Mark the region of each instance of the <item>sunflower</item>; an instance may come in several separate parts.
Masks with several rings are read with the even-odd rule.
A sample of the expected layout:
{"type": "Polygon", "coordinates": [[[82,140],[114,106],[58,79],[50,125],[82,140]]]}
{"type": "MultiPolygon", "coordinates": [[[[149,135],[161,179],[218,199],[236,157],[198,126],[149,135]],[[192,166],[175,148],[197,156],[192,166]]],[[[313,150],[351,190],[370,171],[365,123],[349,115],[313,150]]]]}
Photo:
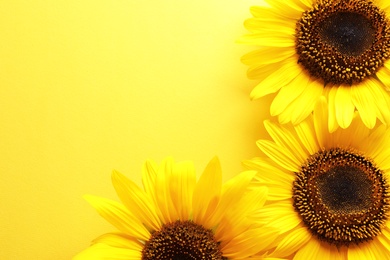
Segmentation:
{"type": "Polygon", "coordinates": [[[248,217],[257,207],[261,207],[266,199],[267,188],[257,189],[248,189],[256,171],[245,171],[222,185],[222,174],[219,161],[216,157],[209,163],[197,183],[193,164],[189,162],[174,163],[173,159],[168,158],[158,167],[153,161],[147,161],[143,169],[143,190],[119,172],[114,171],[112,177],[113,185],[122,203],[103,198],[88,195],[85,199],[97,210],[100,215],[117,228],[119,232],[105,234],[95,239],[90,247],[77,255],[74,259],[154,259],[208,259],[212,260],[225,259],[245,259],[258,252],[266,251],[267,247],[277,236],[275,229],[253,224],[248,221],[248,217]]]}
{"type": "Polygon", "coordinates": [[[265,127],[273,140],[258,140],[257,145],[266,156],[256,158],[244,162],[245,167],[259,171],[255,180],[260,188],[264,186],[269,189],[267,201],[264,207],[257,212],[254,220],[260,223],[265,222],[280,229],[280,234],[276,241],[274,250],[271,255],[296,259],[366,259],[390,259],[390,190],[389,186],[390,170],[390,129],[382,125],[367,129],[356,111],[350,128],[345,129],[339,128],[334,133],[329,133],[326,127],[328,114],[326,99],[322,96],[314,109],[314,113],[298,125],[279,125],[265,120],[265,127]]]}
{"type": "Polygon", "coordinates": [[[388,95],[390,80],[390,2],[384,0],[266,0],[264,6],[255,6],[250,9],[253,16],[244,23],[250,34],[243,36],[240,41],[247,44],[260,46],[260,48],[243,56],[242,61],[249,66],[247,77],[260,80],[259,84],[251,91],[251,98],[259,98],[277,91],[270,108],[271,116],[278,116],[280,124],[290,122],[296,124],[302,121],[312,112],[316,102],[322,94],[328,98],[329,118],[329,130],[333,131],[338,127],[347,128],[351,123],[355,111],[359,110],[363,123],[370,129],[374,127],[377,118],[385,124],[390,124],[390,104],[388,95]]]}

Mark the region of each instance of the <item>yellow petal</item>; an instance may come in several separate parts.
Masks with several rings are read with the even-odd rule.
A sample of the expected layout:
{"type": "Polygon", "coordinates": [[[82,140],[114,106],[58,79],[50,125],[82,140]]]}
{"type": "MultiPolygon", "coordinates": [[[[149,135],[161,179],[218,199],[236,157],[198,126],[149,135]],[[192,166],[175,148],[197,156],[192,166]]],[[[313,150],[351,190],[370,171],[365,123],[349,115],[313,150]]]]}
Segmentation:
{"type": "Polygon", "coordinates": [[[237,204],[232,203],[232,206],[225,213],[222,217],[222,219],[219,224],[215,230],[215,235],[218,240],[227,243],[233,239],[237,238],[237,234],[240,234],[246,231],[248,227],[253,225],[253,223],[249,221],[248,216],[252,214],[263,206],[266,200],[267,196],[267,187],[259,187],[245,193],[237,204]]]}
{"type": "Polygon", "coordinates": [[[244,64],[251,65],[255,65],[270,64],[280,62],[294,55],[296,51],[292,48],[285,48],[265,47],[257,50],[255,50],[246,54],[242,56],[241,60],[244,64]]]}
{"type": "Polygon", "coordinates": [[[157,174],[157,168],[158,168],[154,161],[147,160],[143,166],[142,173],[142,180],[145,191],[149,196],[153,198],[154,201],[155,197],[155,182],[157,174]]]}
{"type": "Polygon", "coordinates": [[[243,161],[243,165],[248,169],[258,170],[257,176],[269,182],[273,182],[279,184],[287,189],[292,189],[288,185],[292,183],[295,178],[295,174],[294,173],[278,167],[273,161],[268,158],[255,158],[243,161]]]}
{"type": "Polygon", "coordinates": [[[97,238],[93,240],[93,244],[100,243],[101,243],[114,247],[131,249],[140,252],[142,251],[144,244],[134,238],[121,233],[109,233],[102,235],[97,238]]]}
{"type": "Polygon", "coordinates": [[[367,127],[371,129],[375,126],[376,120],[376,110],[377,109],[373,108],[373,104],[372,101],[374,100],[371,93],[367,87],[362,83],[361,85],[357,86],[351,87],[351,91],[352,101],[359,112],[360,115],[363,122],[367,127]]]}
{"type": "Polygon", "coordinates": [[[365,83],[372,96],[372,99],[376,101],[373,103],[373,107],[374,107],[376,111],[376,115],[381,122],[385,124],[389,124],[390,122],[390,104],[389,93],[382,89],[382,88],[377,80],[373,79],[374,80],[369,80],[365,83]]]}
{"type": "Polygon", "coordinates": [[[288,199],[292,197],[292,193],[291,189],[286,188],[291,186],[282,186],[284,185],[277,186],[272,183],[268,183],[264,182],[263,184],[267,185],[268,189],[268,195],[267,197],[269,201],[273,201],[274,200],[278,201],[288,199]]]}
{"type": "Polygon", "coordinates": [[[292,13],[288,12],[278,12],[280,11],[274,8],[270,8],[267,6],[252,6],[251,8],[250,6],[250,11],[253,16],[254,17],[258,18],[267,17],[271,17],[277,19],[290,21],[290,22],[295,24],[297,19],[297,16],[292,13]]]}
{"type": "Polygon", "coordinates": [[[260,209],[257,214],[254,214],[256,221],[263,221],[268,224],[266,226],[275,227],[278,229],[280,233],[284,233],[292,230],[299,225],[302,221],[295,211],[292,204],[292,199],[288,199],[290,200],[281,201],[267,205],[260,209]]]}
{"type": "MultiPolygon", "coordinates": [[[[286,60],[281,60],[283,61],[273,63],[265,64],[254,64],[249,67],[247,71],[247,77],[250,79],[257,79],[261,81],[262,81],[275,71],[277,70],[286,63],[286,60]]],[[[269,88],[268,92],[271,93],[275,92],[282,86],[268,86],[269,88]]]]}
{"type": "Polygon", "coordinates": [[[389,2],[386,0],[376,0],[377,4],[378,7],[382,9],[386,9],[390,7],[390,2],[389,2]]]}
{"type": "Polygon", "coordinates": [[[287,148],[278,146],[275,143],[268,140],[260,140],[256,143],[260,150],[262,151],[274,161],[287,170],[294,172],[300,171],[299,170],[301,163],[300,161],[296,160],[294,155],[287,148]]]}
{"type": "Polygon", "coordinates": [[[375,243],[379,243],[378,241],[374,240],[375,241],[370,241],[363,244],[355,245],[350,246],[348,249],[348,259],[362,259],[367,260],[388,259],[388,254],[383,258],[377,258],[377,256],[381,253],[377,252],[375,243]]]}
{"type": "Polygon", "coordinates": [[[302,13],[302,12],[306,11],[306,7],[305,9],[302,5],[297,4],[300,2],[291,0],[292,1],[274,0],[265,0],[269,5],[276,9],[283,14],[288,14],[298,19],[301,17],[302,13]]]}
{"type": "MultiPolygon", "coordinates": [[[[271,26],[263,24],[266,22],[256,19],[249,19],[245,21],[250,23],[251,24],[245,27],[250,28],[251,28],[253,32],[252,34],[255,34],[259,37],[268,37],[271,35],[278,38],[290,40],[294,37],[295,31],[295,27],[290,24],[283,21],[272,21],[268,22],[271,26]]],[[[268,46],[270,45],[266,45],[264,46],[268,46]]]]}
{"type": "Polygon", "coordinates": [[[388,92],[390,89],[390,70],[387,66],[383,66],[383,67],[379,69],[376,73],[376,75],[380,81],[386,89],[388,92]]]}
{"type": "Polygon", "coordinates": [[[222,186],[222,195],[220,200],[214,213],[210,218],[210,223],[214,223],[214,225],[219,224],[223,217],[229,209],[234,209],[242,197],[245,192],[248,191],[248,186],[253,179],[256,173],[255,171],[247,171],[239,174],[231,179],[222,186]]]}
{"type": "Polygon", "coordinates": [[[297,0],[302,3],[304,7],[311,9],[315,3],[317,1],[313,0],[297,0]]]}
{"type": "Polygon", "coordinates": [[[287,107],[286,112],[290,106],[292,110],[291,122],[295,125],[301,122],[309,116],[313,111],[316,103],[320,97],[323,91],[323,87],[319,83],[317,80],[310,79],[304,92],[287,107]]]}
{"type": "Polygon", "coordinates": [[[324,97],[321,97],[317,103],[316,104],[313,114],[315,132],[318,140],[319,148],[323,148],[324,145],[328,139],[329,134],[328,129],[328,106],[324,97]]]}
{"type": "Polygon", "coordinates": [[[250,95],[252,99],[260,98],[261,97],[274,92],[286,85],[292,80],[301,72],[299,67],[293,59],[289,59],[278,69],[273,72],[256,86],[253,90],[250,95]]]}
{"type": "Polygon", "coordinates": [[[170,179],[174,165],[174,162],[172,158],[166,158],[158,169],[156,180],[156,187],[155,185],[156,193],[156,199],[159,210],[157,213],[159,213],[159,216],[163,223],[168,223],[173,222],[179,219],[179,216],[177,212],[171,197],[170,179]]]}
{"type": "Polygon", "coordinates": [[[91,195],[86,195],[85,198],[98,212],[100,215],[113,225],[119,230],[124,233],[135,238],[143,240],[148,240],[150,235],[149,231],[143,226],[139,219],[132,215],[128,211],[126,207],[119,203],[108,199],[96,197],[91,195]]]}
{"type": "Polygon", "coordinates": [[[375,163],[379,165],[382,171],[383,170],[389,170],[390,168],[390,147],[383,151],[383,153],[378,154],[375,158],[375,163]]]}
{"type": "MultiPolygon", "coordinates": [[[[251,18],[244,21],[244,26],[250,31],[255,33],[258,32],[260,33],[266,31],[271,31],[273,30],[291,35],[295,34],[295,24],[290,21],[288,21],[271,17],[258,17],[256,18],[251,18]]],[[[289,48],[292,49],[294,48],[289,48]]]]}
{"type": "Polygon", "coordinates": [[[311,239],[313,239],[312,236],[306,227],[300,227],[291,232],[291,233],[283,235],[284,238],[282,240],[278,245],[277,247],[273,253],[273,255],[282,256],[288,256],[298,251],[311,239]]]}
{"type": "Polygon", "coordinates": [[[264,125],[267,131],[273,140],[277,145],[282,146],[286,148],[290,151],[291,151],[294,159],[294,161],[300,162],[304,162],[307,158],[309,155],[301,148],[303,148],[296,138],[292,133],[291,129],[286,128],[283,126],[277,125],[273,123],[268,120],[266,120],[265,122],[264,120],[264,125]]]}
{"type": "MultiPolygon", "coordinates": [[[[192,204],[193,206],[193,218],[196,223],[205,223],[205,218],[206,218],[213,214],[217,203],[218,203],[221,192],[222,182],[222,173],[220,163],[218,158],[214,157],[209,163],[206,167],[204,171],[196,185],[194,191],[192,204]]],[[[211,226],[204,226],[207,228],[211,228],[211,226]]]]}
{"type": "Polygon", "coordinates": [[[390,250],[390,231],[386,229],[383,229],[382,231],[382,235],[380,235],[377,237],[379,241],[383,246],[384,247],[388,250],[390,250]]]}
{"type": "Polygon", "coordinates": [[[123,248],[112,247],[108,245],[101,243],[97,243],[88,248],[75,256],[72,260],[105,260],[109,259],[122,260],[141,260],[141,252],[134,250],[123,248]]]}
{"type": "Polygon", "coordinates": [[[170,194],[172,201],[177,213],[180,220],[189,220],[192,209],[192,197],[196,181],[195,169],[191,162],[179,162],[181,163],[176,163],[173,167],[169,182],[170,194]]]}
{"type": "Polygon", "coordinates": [[[119,197],[123,203],[129,210],[133,214],[139,218],[141,222],[146,224],[150,229],[156,230],[161,227],[161,223],[156,212],[156,207],[151,197],[146,195],[136,184],[117,171],[113,171],[112,175],[112,179],[113,185],[119,197]]]}
{"type": "Polygon", "coordinates": [[[288,214],[279,214],[277,215],[282,216],[276,219],[276,218],[268,223],[269,226],[276,227],[280,232],[281,233],[287,232],[293,229],[298,226],[301,222],[301,220],[292,209],[290,211],[286,212],[288,214]]]}
{"type": "Polygon", "coordinates": [[[350,128],[345,129],[339,128],[333,133],[332,134],[327,143],[331,146],[336,147],[352,147],[357,148],[358,145],[366,141],[366,139],[368,136],[370,130],[361,122],[360,118],[356,117],[355,116],[355,120],[352,121],[349,127],[350,128]]]}
{"type": "MultiPolygon", "coordinates": [[[[374,240],[369,242],[367,245],[368,246],[369,246],[371,251],[374,256],[375,259],[383,259],[390,258],[390,248],[386,247],[385,246],[378,238],[374,238],[374,240]]],[[[364,246],[363,244],[362,246],[364,246]]]]}
{"type": "Polygon", "coordinates": [[[308,154],[313,154],[319,151],[319,145],[317,139],[314,135],[315,132],[313,118],[311,115],[307,120],[303,121],[299,124],[295,126],[295,130],[300,140],[306,149],[306,150],[308,154]]]}
{"type": "Polygon", "coordinates": [[[250,9],[251,14],[255,17],[274,17],[282,19],[287,19],[291,21],[292,22],[297,22],[295,21],[300,18],[297,12],[288,12],[291,10],[284,10],[284,12],[280,12],[278,9],[261,6],[254,6],[250,7],[250,9]]]}
{"type": "Polygon", "coordinates": [[[249,259],[249,257],[267,248],[276,238],[278,234],[277,230],[269,228],[263,227],[259,227],[257,228],[251,228],[240,234],[237,234],[230,242],[225,245],[223,244],[221,248],[224,256],[230,259],[236,259],[240,256],[240,259],[249,259]]]}
{"type": "Polygon", "coordinates": [[[351,88],[350,86],[339,86],[337,89],[334,102],[335,102],[335,111],[336,119],[341,128],[347,128],[351,123],[353,118],[355,106],[353,105],[350,92],[351,88]]]}
{"type": "Polygon", "coordinates": [[[286,108],[286,107],[291,103],[298,97],[307,89],[308,81],[308,77],[306,77],[304,73],[300,73],[288,84],[287,85],[282,87],[279,92],[274,99],[270,107],[271,115],[274,116],[281,114],[286,108]]]}
{"type": "Polygon", "coordinates": [[[368,156],[376,161],[377,161],[376,157],[383,155],[385,150],[390,146],[389,139],[390,141],[390,130],[384,125],[380,125],[368,134],[367,133],[366,141],[359,144],[359,147],[361,151],[365,151],[365,152],[368,156]]]}
{"type": "Polygon", "coordinates": [[[275,32],[265,31],[263,32],[258,32],[242,36],[237,41],[238,43],[262,46],[287,47],[292,47],[295,45],[294,38],[289,31],[279,32],[275,32]]]}
{"type": "Polygon", "coordinates": [[[323,91],[323,87],[318,80],[313,80],[307,73],[303,72],[294,78],[293,82],[290,82],[288,86],[284,86],[280,91],[276,97],[271,105],[271,115],[278,115],[279,122],[283,124],[287,123],[291,121],[295,125],[301,122],[308,117],[309,114],[311,114],[314,108],[315,104],[321,95],[323,91]]]}
{"type": "Polygon", "coordinates": [[[337,87],[328,86],[329,90],[326,92],[328,93],[327,97],[328,107],[329,112],[327,114],[327,122],[328,128],[331,133],[335,131],[338,127],[337,119],[336,114],[336,104],[335,99],[337,91],[337,87]]]}
{"type": "Polygon", "coordinates": [[[312,239],[301,248],[297,253],[294,258],[294,259],[299,260],[318,259],[325,260],[331,260],[329,257],[329,252],[326,250],[321,250],[320,242],[316,239],[312,239]]]}

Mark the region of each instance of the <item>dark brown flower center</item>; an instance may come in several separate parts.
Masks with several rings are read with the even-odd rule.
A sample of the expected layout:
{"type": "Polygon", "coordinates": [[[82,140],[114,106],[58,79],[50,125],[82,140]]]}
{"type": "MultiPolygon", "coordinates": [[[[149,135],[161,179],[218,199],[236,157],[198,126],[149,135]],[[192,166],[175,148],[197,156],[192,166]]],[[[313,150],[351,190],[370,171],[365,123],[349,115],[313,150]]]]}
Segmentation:
{"type": "Polygon", "coordinates": [[[353,151],[337,148],[324,150],[312,155],[302,167],[301,171],[297,173],[293,186],[293,195],[294,207],[311,233],[319,239],[338,246],[349,246],[352,242],[356,244],[370,240],[380,234],[383,227],[389,216],[390,210],[390,196],[389,187],[381,170],[377,168],[371,160],[353,151]]]}
{"type": "Polygon", "coordinates": [[[338,12],[328,16],[322,23],[319,29],[319,37],[323,42],[332,46],[342,54],[350,56],[359,56],[372,46],[375,38],[375,30],[370,20],[366,17],[358,13],[344,12],[338,12]]]}
{"type": "Polygon", "coordinates": [[[191,221],[178,221],[166,224],[159,230],[153,233],[145,245],[142,252],[142,260],[196,260],[200,259],[211,260],[222,260],[227,259],[223,257],[219,247],[219,243],[215,239],[212,231],[204,228],[203,226],[196,224],[191,221]]]}
{"type": "Polygon", "coordinates": [[[390,50],[390,23],[384,12],[374,5],[371,1],[363,0],[320,0],[314,5],[312,9],[303,13],[301,19],[297,22],[296,31],[296,50],[299,57],[298,61],[313,77],[322,79],[326,85],[328,83],[339,84],[352,84],[361,82],[367,77],[375,74],[389,56],[390,50]]]}

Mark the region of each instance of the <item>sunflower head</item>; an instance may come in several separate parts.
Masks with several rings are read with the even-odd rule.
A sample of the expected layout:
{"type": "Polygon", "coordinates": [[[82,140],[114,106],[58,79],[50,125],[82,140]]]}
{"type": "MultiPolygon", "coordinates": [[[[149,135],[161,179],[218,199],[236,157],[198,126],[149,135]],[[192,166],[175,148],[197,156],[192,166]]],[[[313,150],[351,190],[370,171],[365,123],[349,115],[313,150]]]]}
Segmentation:
{"type": "Polygon", "coordinates": [[[268,188],[250,189],[251,182],[256,172],[248,171],[241,173],[222,185],[222,173],[219,161],[216,157],[210,162],[197,182],[193,164],[189,162],[176,163],[169,157],[159,167],[152,160],[145,163],[143,174],[143,189],[117,171],[113,172],[112,179],[114,187],[122,203],[89,195],[85,197],[99,214],[117,228],[119,232],[104,235],[94,240],[91,247],[77,255],[74,259],[125,259],[160,260],[177,259],[208,259],[212,260],[245,259],[259,252],[264,254],[277,235],[276,229],[250,223],[248,218],[264,205],[268,188]]]}
{"type": "Polygon", "coordinates": [[[259,140],[257,144],[265,156],[245,162],[248,168],[258,170],[257,180],[260,187],[265,186],[269,188],[268,200],[265,207],[259,210],[257,218],[283,228],[272,253],[276,256],[288,256],[302,259],[388,259],[390,252],[390,160],[390,129],[383,125],[378,126],[370,130],[363,123],[358,113],[355,113],[351,127],[330,133],[327,128],[328,114],[326,99],[322,97],[317,104],[312,115],[298,125],[287,124],[282,126],[266,120],[265,127],[273,140],[259,140]]]}
{"type": "Polygon", "coordinates": [[[271,93],[278,92],[271,105],[271,115],[278,116],[280,123],[300,123],[313,111],[315,104],[321,95],[327,96],[330,113],[329,131],[334,131],[338,127],[347,128],[351,123],[355,109],[360,111],[364,124],[370,128],[374,127],[377,119],[386,124],[390,123],[390,104],[388,92],[390,81],[390,11],[389,4],[384,1],[354,0],[273,0],[267,1],[267,5],[250,8],[254,17],[247,20],[244,24],[251,33],[241,38],[244,43],[258,45],[259,49],[244,55],[242,61],[249,65],[248,74],[250,78],[259,79],[260,83],[251,92],[251,98],[259,98],[271,93]]]}
{"type": "Polygon", "coordinates": [[[327,83],[352,85],[361,82],[368,77],[375,74],[377,70],[383,66],[384,62],[388,59],[390,51],[390,24],[385,12],[369,1],[343,1],[326,0],[316,2],[312,8],[302,13],[302,17],[298,21],[296,25],[296,42],[295,46],[298,57],[298,61],[313,78],[320,78],[326,86],[327,83]]]}
{"type": "Polygon", "coordinates": [[[357,244],[369,241],[380,234],[383,227],[388,220],[390,209],[390,192],[387,180],[383,175],[383,171],[375,166],[374,162],[365,156],[350,149],[342,149],[338,147],[322,150],[310,156],[302,166],[301,170],[296,173],[296,178],[293,184],[293,206],[310,232],[320,240],[339,246],[348,246],[353,243],[357,244]]]}

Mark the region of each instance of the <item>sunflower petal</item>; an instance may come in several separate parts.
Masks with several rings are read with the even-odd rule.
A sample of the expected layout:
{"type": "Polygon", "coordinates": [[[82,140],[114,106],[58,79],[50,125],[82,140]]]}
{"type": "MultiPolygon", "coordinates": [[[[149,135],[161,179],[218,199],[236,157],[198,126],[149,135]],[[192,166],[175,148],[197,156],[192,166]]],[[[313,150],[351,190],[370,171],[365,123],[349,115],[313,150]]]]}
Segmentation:
{"type": "Polygon", "coordinates": [[[291,230],[298,226],[302,221],[293,208],[291,199],[284,201],[279,201],[271,205],[267,205],[262,208],[258,210],[258,214],[253,214],[257,218],[261,218],[268,226],[273,227],[277,227],[280,233],[282,234],[291,230]]]}
{"type": "Polygon", "coordinates": [[[319,145],[315,136],[314,135],[315,131],[314,128],[313,117],[309,117],[308,119],[295,126],[295,130],[299,138],[309,154],[313,154],[319,151],[319,145]]]}
{"type": "Polygon", "coordinates": [[[282,146],[286,148],[290,151],[291,151],[293,155],[294,161],[301,162],[301,163],[305,161],[305,160],[309,155],[301,148],[303,148],[296,138],[292,133],[291,129],[286,128],[282,126],[277,125],[273,123],[268,120],[264,120],[264,125],[267,131],[273,140],[277,145],[282,146]]]}
{"type": "Polygon", "coordinates": [[[375,101],[375,105],[374,107],[376,110],[376,115],[381,122],[385,124],[389,124],[390,122],[390,106],[389,93],[382,89],[382,88],[378,87],[378,83],[376,81],[372,80],[373,81],[367,81],[366,85],[372,96],[375,101]]]}
{"type": "Polygon", "coordinates": [[[307,242],[297,253],[294,258],[294,259],[299,260],[318,259],[325,260],[330,260],[328,251],[322,250],[321,250],[320,246],[320,242],[315,239],[313,239],[307,242]]]}
{"type": "Polygon", "coordinates": [[[252,99],[256,99],[271,93],[275,92],[283,86],[287,85],[292,80],[301,72],[295,62],[291,59],[279,68],[272,73],[266,78],[257,85],[252,91],[250,95],[252,99]]]}
{"type": "Polygon", "coordinates": [[[251,256],[266,249],[276,238],[278,234],[276,230],[274,229],[263,227],[253,228],[249,229],[233,238],[230,242],[225,245],[222,245],[221,250],[224,256],[230,259],[238,259],[239,256],[241,260],[242,259],[246,259],[251,256]],[[258,242],[261,241],[261,243],[258,242]]]}
{"type": "Polygon", "coordinates": [[[135,238],[143,240],[148,240],[150,235],[149,231],[143,226],[139,219],[132,215],[128,211],[126,207],[119,203],[111,200],[90,195],[86,195],[85,198],[98,212],[100,215],[113,225],[119,230],[124,233],[135,238]]]}
{"type": "Polygon", "coordinates": [[[141,252],[143,248],[144,244],[139,241],[135,239],[134,238],[121,233],[107,233],[103,235],[102,235],[97,238],[93,240],[93,244],[102,243],[113,247],[130,249],[141,252]]]}
{"type": "Polygon", "coordinates": [[[291,255],[296,252],[306,244],[312,237],[312,236],[306,227],[300,227],[291,232],[291,233],[284,235],[284,237],[277,247],[273,253],[273,255],[283,256],[287,256],[291,255]]]}
{"type": "Polygon", "coordinates": [[[156,197],[155,190],[155,182],[157,174],[157,166],[154,161],[147,160],[143,166],[142,173],[142,180],[143,184],[146,194],[148,194],[155,202],[155,195],[156,197]]]}
{"type": "Polygon", "coordinates": [[[380,81],[381,82],[382,82],[383,87],[385,87],[387,91],[390,91],[390,69],[386,66],[384,66],[378,70],[376,74],[376,75],[380,81]]]}
{"type": "Polygon", "coordinates": [[[274,99],[270,107],[271,115],[274,116],[281,114],[286,108],[289,104],[290,104],[302,94],[307,88],[308,83],[308,79],[304,74],[300,73],[287,85],[282,87],[279,92],[274,99]]]}
{"type": "Polygon", "coordinates": [[[76,256],[71,259],[76,260],[105,260],[109,259],[124,260],[137,260],[141,259],[141,252],[135,250],[124,248],[113,247],[102,243],[97,243],[76,255],[76,256]]]}
{"type": "Polygon", "coordinates": [[[228,209],[232,207],[233,204],[235,208],[242,197],[247,190],[250,183],[253,179],[256,173],[255,171],[245,171],[234,177],[224,184],[222,188],[222,194],[219,202],[216,209],[215,209],[214,213],[211,217],[210,222],[215,224],[215,226],[220,223],[226,213],[228,209]]]}
{"type": "Polygon", "coordinates": [[[294,172],[300,171],[299,170],[300,166],[300,162],[296,160],[295,160],[291,158],[295,158],[291,151],[290,151],[286,148],[275,144],[275,143],[268,140],[259,140],[258,142],[257,140],[257,145],[260,149],[262,151],[267,155],[274,161],[287,170],[294,172]]]}
{"type": "MultiPolygon", "coordinates": [[[[295,125],[301,122],[309,116],[309,115],[313,110],[316,103],[320,97],[323,91],[323,87],[321,86],[317,80],[310,79],[304,92],[296,99],[290,104],[292,110],[296,109],[295,113],[291,113],[291,122],[295,125]]],[[[286,112],[288,109],[287,107],[286,112]]]]}
{"type": "Polygon", "coordinates": [[[296,1],[288,1],[288,2],[281,0],[265,0],[270,6],[280,12],[284,14],[284,13],[289,14],[292,16],[296,17],[296,19],[299,19],[305,10],[303,7],[303,6],[298,5],[296,1]]]}
{"type": "MultiPolygon", "coordinates": [[[[377,259],[371,249],[370,250],[371,244],[372,242],[367,244],[361,245],[354,245],[349,247],[348,250],[348,259],[358,259],[371,260],[375,260],[377,259]]],[[[382,258],[385,259],[387,258],[382,258]]]]}
{"type": "Polygon", "coordinates": [[[280,11],[275,9],[267,6],[254,6],[250,7],[250,9],[251,14],[255,17],[278,17],[281,19],[288,19],[292,21],[290,22],[296,22],[297,16],[295,13],[289,12],[278,12],[280,11]]]}
{"type": "Polygon", "coordinates": [[[272,17],[261,17],[257,18],[250,18],[244,21],[244,26],[250,31],[254,33],[259,32],[259,33],[267,31],[271,31],[274,30],[284,34],[291,35],[295,34],[295,24],[285,20],[270,18],[272,17]],[[272,26],[269,25],[272,24],[272,26]]]}
{"type": "Polygon", "coordinates": [[[113,171],[112,175],[112,179],[113,185],[119,197],[123,203],[129,210],[130,212],[138,217],[142,223],[145,223],[150,229],[156,230],[161,227],[161,223],[156,212],[154,203],[151,197],[147,196],[136,184],[117,171],[113,171]]]}
{"type": "Polygon", "coordinates": [[[295,45],[294,38],[288,34],[287,33],[279,32],[261,31],[263,32],[258,32],[242,36],[237,41],[238,43],[245,44],[264,46],[285,47],[292,47],[295,45]]]}
{"type": "Polygon", "coordinates": [[[259,177],[266,180],[266,181],[278,183],[287,188],[285,189],[292,190],[286,186],[291,184],[295,178],[295,174],[293,172],[287,171],[282,168],[278,168],[274,162],[268,158],[255,158],[243,161],[243,165],[248,169],[257,170],[258,174],[254,177],[259,177]]]}
{"type": "Polygon", "coordinates": [[[241,60],[244,64],[251,65],[256,65],[269,64],[281,62],[295,54],[294,50],[290,48],[281,48],[269,47],[265,48],[265,47],[248,53],[242,56],[241,60]]]}
{"type": "Polygon", "coordinates": [[[376,120],[376,112],[372,105],[372,100],[374,100],[370,91],[368,87],[364,85],[360,86],[356,86],[351,88],[351,91],[352,101],[359,112],[360,115],[363,122],[367,127],[371,129],[375,126],[376,120]]]}
{"type": "Polygon", "coordinates": [[[328,87],[331,88],[327,92],[328,111],[330,111],[327,114],[327,123],[329,132],[334,132],[338,127],[336,113],[336,104],[335,99],[337,91],[337,87],[328,87]]]}
{"type": "MultiPolygon", "coordinates": [[[[222,173],[220,163],[218,158],[214,157],[209,163],[206,167],[203,173],[198,181],[194,190],[192,205],[193,205],[193,218],[196,223],[205,223],[205,219],[209,218],[212,215],[221,194],[222,180],[222,173]]],[[[211,226],[207,225],[206,228],[211,228],[211,226]]]]}
{"type": "Polygon", "coordinates": [[[196,182],[196,178],[195,171],[193,164],[189,162],[179,162],[181,163],[176,163],[173,167],[169,182],[170,195],[173,204],[180,220],[189,220],[192,209],[192,197],[196,182]]]}
{"type": "Polygon", "coordinates": [[[323,148],[324,145],[328,139],[329,134],[328,129],[328,110],[326,101],[327,100],[323,97],[322,96],[316,104],[313,114],[315,132],[317,137],[318,142],[320,146],[319,148],[323,148]]]}
{"type": "Polygon", "coordinates": [[[353,104],[350,93],[351,87],[347,86],[339,86],[337,89],[334,99],[335,105],[335,110],[336,120],[341,128],[347,128],[351,123],[353,118],[355,106],[353,104]]]}
{"type": "Polygon", "coordinates": [[[179,219],[179,215],[176,210],[174,203],[171,197],[170,181],[174,165],[174,160],[171,158],[166,158],[162,163],[158,170],[156,181],[156,185],[155,187],[157,196],[156,198],[160,216],[159,216],[163,223],[168,223],[173,222],[179,219]]]}

